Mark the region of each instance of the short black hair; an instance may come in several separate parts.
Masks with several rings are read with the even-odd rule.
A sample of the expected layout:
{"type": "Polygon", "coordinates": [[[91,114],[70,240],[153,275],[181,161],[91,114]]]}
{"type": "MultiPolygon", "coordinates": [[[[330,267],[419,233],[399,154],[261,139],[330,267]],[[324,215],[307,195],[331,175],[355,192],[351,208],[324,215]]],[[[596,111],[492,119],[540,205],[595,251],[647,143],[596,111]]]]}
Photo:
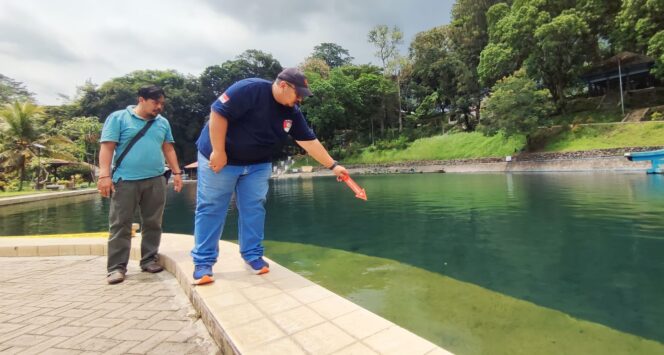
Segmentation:
{"type": "Polygon", "coordinates": [[[148,99],[158,100],[162,97],[165,97],[165,93],[163,89],[161,87],[154,85],[148,85],[150,86],[145,86],[140,88],[138,91],[138,96],[143,98],[147,100],[148,99]]]}

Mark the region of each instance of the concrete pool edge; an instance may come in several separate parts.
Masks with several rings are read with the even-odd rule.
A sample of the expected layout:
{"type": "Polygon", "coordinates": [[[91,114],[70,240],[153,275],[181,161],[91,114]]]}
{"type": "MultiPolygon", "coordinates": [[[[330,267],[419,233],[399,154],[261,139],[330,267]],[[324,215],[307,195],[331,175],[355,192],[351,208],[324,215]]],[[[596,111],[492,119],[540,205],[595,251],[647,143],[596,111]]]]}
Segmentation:
{"type": "Polygon", "coordinates": [[[64,198],[75,196],[85,195],[90,194],[96,194],[99,192],[94,188],[89,188],[89,189],[55,192],[32,194],[9,197],[0,198],[0,206],[7,206],[17,204],[21,204],[31,202],[53,199],[64,198]]]}
{"type": "MultiPolygon", "coordinates": [[[[193,269],[189,252],[193,244],[193,237],[189,235],[173,234],[163,234],[159,260],[165,268],[174,275],[220,347],[223,353],[259,354],[264,353],[376,353],[445,354],[449,352],[426,340],[300,276],[271,260],[271,273],[261,276],[252,275],[244,270],[244,264],[239,255],[238,246],[221,240],[219,262],[215,268],[215,284],[203,286],[193,286],[191,276],[193,269]]],[[[99,238],[0,238],[0,257],[25,256],[106,255],[106,239],[99,238]]],[[[138,259],[140,255],[140,241],[135,239],[132,243],[131,259],[138,259]]]]}

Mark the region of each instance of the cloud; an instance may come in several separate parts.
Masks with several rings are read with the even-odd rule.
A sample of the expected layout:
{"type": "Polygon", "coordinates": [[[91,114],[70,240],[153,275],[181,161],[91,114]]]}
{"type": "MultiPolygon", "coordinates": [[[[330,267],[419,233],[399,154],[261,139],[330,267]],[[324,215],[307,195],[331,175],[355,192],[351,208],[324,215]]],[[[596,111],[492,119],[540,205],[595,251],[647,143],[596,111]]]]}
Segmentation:
{"type": "Polygon", "coordinates": [[[74,0],[47,1],[39,0],[1,0],[0,5],[0,73],[22,82],[37,95],[38,102],[45,104],[59,103],[59,92],[73,97],[77,87],[90,80],[98,84],[136,70],[153,69],[174,69],[185,74],[198,75],[207,67],[232,59],[249,48],[271,53],[284,67],[297,65],[313,52],[314,46],[324,42],[333,42],[347,49],[358,64],[376,62],[372,45],[367,42],[367,32],[377,24],[398,25],[404,33],[403,53],[416,33],[448,22],[451,5],[449,1],[420,0],[398,3],[379,0],[345,0],[323,1],[287,0],[281,1],[222,1],[144,0],[140,2],[129,0],[100,1],[74,0]]]}
{"type": "Polygon", "coordinates": [[[52,33],[42,31],[43,25],[37,21],[26,21],[26,19],[30,19],[29,14],[10,6],[0,22],[0,53],[21,59],[38,59],[45,62],[59,63],[75,61],[78,59],[77,55],[70,50],[59,38],[52,33]]]}

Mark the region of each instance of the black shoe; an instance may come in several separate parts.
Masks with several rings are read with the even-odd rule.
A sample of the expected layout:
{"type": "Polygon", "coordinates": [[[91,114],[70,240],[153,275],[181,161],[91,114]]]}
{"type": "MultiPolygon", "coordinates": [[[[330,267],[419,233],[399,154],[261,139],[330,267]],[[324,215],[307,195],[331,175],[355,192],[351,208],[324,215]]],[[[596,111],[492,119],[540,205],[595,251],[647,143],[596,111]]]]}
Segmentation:
{"type": "Polygon", "coordinates": [[[162,271],[163,271],[163,267],[156,262],[152,262],[141,267],[142,271],[152,273],[158,273],[162,271]]]}

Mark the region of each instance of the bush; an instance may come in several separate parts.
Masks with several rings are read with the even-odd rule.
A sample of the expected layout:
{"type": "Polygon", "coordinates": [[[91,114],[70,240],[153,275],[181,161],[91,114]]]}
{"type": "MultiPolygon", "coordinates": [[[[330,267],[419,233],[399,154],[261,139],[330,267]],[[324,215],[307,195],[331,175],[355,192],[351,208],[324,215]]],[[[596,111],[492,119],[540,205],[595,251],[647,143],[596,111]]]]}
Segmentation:
{"type": "Polygon", "coordinates": [[[70,165],[63,166],[58,169],[58,178],[65,180],[71,180],[71,176],[78,176],[78,180],[89,182],[92,181],[91,171],[89,166],[81,164],[74,164],[70,165]]]}
{"type": "Polygon", "coordinates": [[[409,146],[409,142],[407,136],[400,136],[396,139],[392,140],[381,140],[376,142],[375,147],[380,150],[399,149],[405,149],[409,146]]]}
{"type": "Polygon", "coordinates": [[[532,134],[539,126],[543,125],[554,109],[549,93],[545,90],[538,90],[535,82],[527,77],[524,70],[519,70],[512,75],[499,81],[492,89],[492,94],[485,101],[482,110],[483,121],[480,128],[486,135],[492,135],[501,130],[508,136],[519,134],[532,134]]]}

